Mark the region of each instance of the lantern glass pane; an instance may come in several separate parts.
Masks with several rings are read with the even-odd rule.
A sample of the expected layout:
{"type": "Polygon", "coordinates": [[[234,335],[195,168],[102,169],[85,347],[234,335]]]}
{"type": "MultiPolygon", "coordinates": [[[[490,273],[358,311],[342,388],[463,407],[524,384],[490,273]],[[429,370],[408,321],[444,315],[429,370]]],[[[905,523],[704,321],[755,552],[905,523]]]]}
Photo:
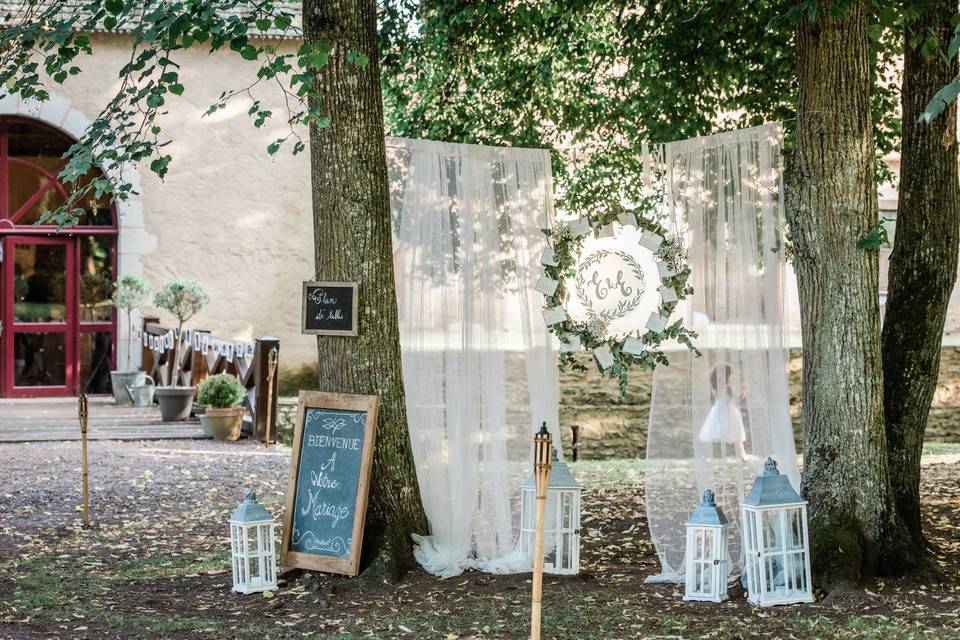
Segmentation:
{"type": "Polygon", "coordinates": [[[569,529],[572,528],[572,495],[568,492],[563,492],[562,497],[562,504],[561,527],[565,529],[569,529]]]}
{"type": "Polygon", "coordinates": [[[573,533],[564,533],[562,536],[563,542],[562,549],[561,568],[567,569],[572,566],[572,562],[571,562],[573,550],[573,533]]]}
{"type": "Polygon", "coordinates": [[[701,556],[706,560],[713,560],[714,531],[710,529],[703,530],[703,551],[701,556]]]}
{"type": "Polygon", "coordinates": [[[244,527],[243,535],[244,545],[243,543],[244,554],[249,556],[256,553],[256,530],[252,527],[244,527]]]}
{"type": "Polygon", "coordinates": [[[535,525],[534,518],[534,507],[535,497],[532,491],[524,490],[522,494],[522,528],[527,529],[533,529],[535,525]]]}
{"type": "Polygon", "coordinates": [[[248,579],[252,582],[259,580],[261,574],[259,566],[259,558],[248,558],[247,562],[248,572],[248,579]]]}
{"type": "Polygon", "coordinates": [[[802,549],[804,538],[802,515],[802,510],[798,508],[788,510],[788,549],[795,550],[802,549]]]}
{"type": "MultiPolygon", "coordinates": [[[[558,491],[548,491],[547,495],[545,515],[545,532],[556,532],[559,523],[558,518],[559,499],[560,495],[558,491]]],[[[555,544],[555,538],[551,544],[555,544]]]]}
{"type": "Polygon", "coordinates": [[[765,564],[764,568],[766,580],[765,588],[767,593],[773,593],[776,589],[778,585],[782,588],[783,582],[783,574],[781,564],[778,558],[768,555],[765,559],[765,564]]]}
{"type": "Polygon", "coordinates": [[[769,552],[783,549],[784,542],[781,535],[781,519],[784,512],[777,510],[762,512],[762,521],[763,545],[764,551],[769,552]]]}

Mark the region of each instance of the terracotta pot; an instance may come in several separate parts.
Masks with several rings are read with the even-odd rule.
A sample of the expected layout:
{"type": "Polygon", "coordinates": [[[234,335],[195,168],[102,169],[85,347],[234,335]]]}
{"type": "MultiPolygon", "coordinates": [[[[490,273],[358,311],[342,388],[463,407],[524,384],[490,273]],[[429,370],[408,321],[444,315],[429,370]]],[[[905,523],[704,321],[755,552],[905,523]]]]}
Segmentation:
{"type": "Polygon", "coordinates": [[[244,409],[240,407],[218,408],[208,407],[200,418],[201,424],[206,432],[213,436],[215,440],[228,441],[234,441],[238,439],[241,432],[244,409]]]}
{"type": "Polygon", "coordinates": [[[118,370],[110,372],[111,384],[113,396],[116,404],[131,404],[131,398],[127,391],[127,387],[135,387],[143,385],[147,377],[146,372],[137,370],[131,371],[122,371],[118,370]]]}
{"type": "Polygon", "coordinates": [[[159,404],[163,422],[178,422],[188,420],[193,403],[195,392],[194,387],[181,387],[159,386],[154,391],[159,404]]]}

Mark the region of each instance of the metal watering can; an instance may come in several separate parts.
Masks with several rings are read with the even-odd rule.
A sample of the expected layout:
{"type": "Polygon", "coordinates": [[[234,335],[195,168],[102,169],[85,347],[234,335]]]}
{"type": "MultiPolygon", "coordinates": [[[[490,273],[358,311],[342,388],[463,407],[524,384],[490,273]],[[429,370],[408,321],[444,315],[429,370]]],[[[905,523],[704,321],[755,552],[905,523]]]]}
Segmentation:
{"type": "Polygon", "coordinates": [[[147,407],[152,406],[154,397],[155,383],[151,376],[147,375],[144,383],[140,385],[130,385],[126,386],[127,393],[134,407],[147,407]]]}

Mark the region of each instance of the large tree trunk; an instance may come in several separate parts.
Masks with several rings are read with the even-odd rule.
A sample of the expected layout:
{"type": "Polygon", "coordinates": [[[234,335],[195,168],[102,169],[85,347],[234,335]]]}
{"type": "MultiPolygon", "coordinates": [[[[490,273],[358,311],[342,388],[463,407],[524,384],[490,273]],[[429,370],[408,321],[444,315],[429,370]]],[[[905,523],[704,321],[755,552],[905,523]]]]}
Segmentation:
{"type": "Polygon", "coordinates": [[[872,78],[868,39],[868,1],[856,0],[837,16],[831,15],[832,2],[824,2],[815,21],[803,20],[797,33],[799,98],[795,148],[788,166],[787,212],[791,223],[800,296],[804,358],[803,397],[805,435],[803,492],[809,504],[813,572],[818,583],[827,590],[854,586],[861,578],[874,574],[886,540],[903,530],[891,498],[884,427],[877,253],[857,248],[857,242],[878,220],[870,99],[872,78]]]}
{"type": "MultiPolygon", "coordinates": [[[[911,535],[910,543],[893,557],[920,564],[925,546],[921,523],[919,487],[921,450],[929,411],[937,383],[942,333],[950,295],[955,283],[960,240],[960,183],[958,179],[956,135],[956,107],[952,105],[931,125],[917,122],[929,99],[959,72],[956,58],[947,59],[942,51],[935,51],[924,57],[918,47],[905,46],[902,92],[903,124],[899,200],[895,242],[890,264],[889,289],[882,339],[884,374],[884,400],[891,480],[897,507],[911,535]]],[[[938,36],[942,47],[952,39],[953,27],[949,24],[957,3],[939,0],[928,5],[910,31],[938,36]]]]}
{"type": "Polygon", "coordinates": [[[318,85],[323,97],[313,105],[333,122],[328,129],[311,128],[310,137],[316,266],[320,279],[359,281],[359,337],[318,336],[320,387],[324,391],[379,395],[380,403],[377,438],[363,552],[363,564],[396,578],[413,565],[411,533],[425,533],[427,525],[420,498],[408,431],[402,376],[392,252],[391,222],[376,34],[376,0],[306,0],[303,5],[304,32],[307,43],[325,42],[334,46],[328,63],[321,69],[318,85]],[[365,54],[370,62],[361,68],[347,59],[351,51],[365,54]]]}

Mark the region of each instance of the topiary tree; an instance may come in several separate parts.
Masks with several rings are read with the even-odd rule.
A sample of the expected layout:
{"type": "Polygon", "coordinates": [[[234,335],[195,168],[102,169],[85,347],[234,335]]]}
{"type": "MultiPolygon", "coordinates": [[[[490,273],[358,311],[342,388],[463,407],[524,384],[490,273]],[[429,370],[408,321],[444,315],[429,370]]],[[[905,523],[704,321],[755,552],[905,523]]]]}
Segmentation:
{"type": "Polygon", "coordinates": [[[148,301],[151,293],[151,286],[144,280],[134,275],[127,275],[122,277],[116,282],[111,302],[114,307],[126,314],[128,332],[127,351],[127,368],[131,366],[133,338],[134,335],[132,317],[133,312],[148,301]]]}
{"type": "Polygon", "coordinates": [[[171,386],[178,386],[181,367],[180,355],[181,343],[180,338],[184,324],[209,303],[209,297],[200,283],[194,280],[173,279],[156,292],[154,298],[154,304],[159,308],[171,313],[177,320],[178,325],[175,337],[174,362],[174,369],[171,381],[171,386]]]}

